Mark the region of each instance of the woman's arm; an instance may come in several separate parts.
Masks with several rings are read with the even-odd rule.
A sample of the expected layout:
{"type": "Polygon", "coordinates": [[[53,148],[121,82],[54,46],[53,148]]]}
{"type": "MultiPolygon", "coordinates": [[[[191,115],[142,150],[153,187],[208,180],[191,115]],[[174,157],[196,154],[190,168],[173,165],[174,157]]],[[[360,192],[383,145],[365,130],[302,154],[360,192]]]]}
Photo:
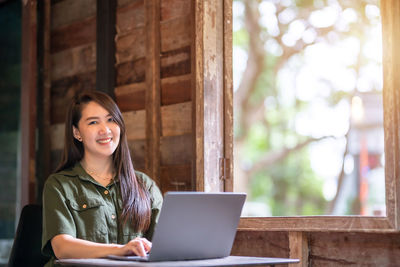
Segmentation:
{"type": "Polygon", "coordinates": [[[73,258],[96,258],[105,257],[109,255],[132,255],[145,256],[147,252],[151,251],[151,242],[144,238],[136,238],[124,245],[112,244],[108,244],[98,243],[76,238],[66,234],[60,234],[51,239],[51,244],[55,255],[58,259],[73,258]]]}

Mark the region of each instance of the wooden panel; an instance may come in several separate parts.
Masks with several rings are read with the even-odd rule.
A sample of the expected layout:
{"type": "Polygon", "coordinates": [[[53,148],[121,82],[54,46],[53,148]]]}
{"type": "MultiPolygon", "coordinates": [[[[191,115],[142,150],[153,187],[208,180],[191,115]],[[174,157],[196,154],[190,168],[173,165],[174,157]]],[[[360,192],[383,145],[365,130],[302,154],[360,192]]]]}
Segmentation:
{"type": "Polygon", "coordinates": [[[51,76],[52,81],[61,79],[62,78],[75,75],[79,73],[95,71],[96,67],[96,45],[97,44],[93,43],[85,45],[81,46],[59,52],[52,55],[51,58],[52,69],[51,76]]]}
{"type": "Polygon", "coordinates": [[[146,20],[146,88],[146,116],[147,120],[146,127],[146,168],[150,176],[160,185],[159,175],[160,177],[160,130],[161,126],[160,117],[160,96],[161,92],[160,85],[160,9],[160,0],[145,0],[146,20]]]}
{"type": "Polygon", "coordinates": [[[82,45],[92,43],[96,41],[96,21],[95,17],[91,17],[84,20],[79,21],[74,23],[57,29],[52,31],[51,40],[51,53],[55,53],[63,50],[82,45]]]}
{"type": "Polygon", "coordinates": [[[144,139],[140,139],[142,140],[132,140],[128,141],[129,148],[130,150],[131,156],[135,170],[140,170],[138,171],[146,172],[145,167],[145,145],[146,143],[144,139]]]}
{"type": "Polygon", "coordinates": [[[161,79],[161,105],[168,105],[173,104],[190,101],[191,99],[191,74],[187,75],[177,76],[161,79]]]}
{"type": "Polygon", "coordinates": [[[175,50],[184,47],[189,46],[191,42],[191,19],[189,15],[185,16],[172,19],[167,21],[161,22],[160,26],[161,32],[161,52],[165,52],[175,50]]]}
{"type": "Polygon", "coordinates": [[[145,36],[145,27],[139,27],[132,30],[129,34],[122,36],[117,35],[116,42],[116,64],[125,63],[123,62],[133,61],[143,57],[146,55],[145,36]]]}
{"type": "Polygon", "coordinates": [[[134,111],[124,112],[123,115],[126,126],[127,139],[130,141],[132,140],[145,139],[146,137],[145,129],[146,121],[146,115],[145,110],[141,110],[137,111],[134,111]]]}
{"type": "Polygon", "coordinates": [[[290,254],[290,258],[295,259],[299,259],[300,263],[292,264],[293,267],[305,267],[309,266],[308,256],[309,252],[307,234],[303,232],[289,232],[289,242],[290,254]]]}
{"type": "Polygon", "coordinates": [[[146,65],[145,58],[140,58],[140,59],[133,61],[126,62],[121,64],[117,65],[116,70],[117,82],[117,86],[125,85],[133,83],[137,83],[144,82],[145,80],[145,69],[146,65]]]}
{"type": "Polygon", "coordinates": [[[124,35],[136,28],[145,26],[145,21],[144,0],[135,0],[128,4],[124,5],[118,4],[117,12],[116,17],[116,29],[117,35],[124,35]]]}
{"type": "Polygon", "coordinates": [[[51,8],[51,28],[53,29],[61,27],[86,18],[95,16],[96,12],[96,0],[87,0],[83,1],[79,0],[65,0],[60,2],[53,4],[51,8]]]}
{"type": "Polygon", "coordinates": [[[235,239],[231,253],[231,255],[242,256],[253,256],[268,257],[272,257],[289,258],[289,247],[288,234],[285,232],[273,232],[251,231],[237,231],[235,239]]]}
{"type": "Polygon", "coordinates": [[[118,87],[114,91],[116,99],[116,102],[119,107],[121,111],[125,111],[140,110],[145,108],[145,97],[146,83],[136,83],[118,87]]]}
{"type": "Polygon", "coordinates": [[[63,150],[64,146],[65,127],[65,123],[59,123],[51,125],[50,130],[50,144],[51,150],[63,150]]]}
{"type": "Polygon", "coordinates": [[[37,0],[28,0],[23,2],[22,7],[22,30],[21,73],[21,123],[20,172],[21,177],[20,186],[20,200],[17,207],[17,215],[24,205],[35,202],[35,178],[36,172],[35,167],[36,163],[35,150],[36,121],[37,117],[36,108],[37,84],[37,0]]]}
{"type": "Polygon", "coordinates": [[[313,267],[326,266],[400,266],[400,255],[399,251],[400,245],[400,241],[399,234],[393,234],[351,233],[310,233],[310,251],[309,260],[313,267]]]}
{"type": "Polygon", "coordinates": [[[161,107],[161,121],[162,129],[161,127],[162,136],[172,136],[181,135],[192,132],[192,127],[191,120],[192,110],[191,101],[183,103],[165,106],[161,107]]]}
{"type": "Polygon", "coordinates": [[[178,136],[162,137],[160,143],[161,157],[161,165],[169,165],[184,164],[188,164],[192,162],[192,156],[193,158],[192,149],[192,136],[193,135],[189,134],[178,136]]]}
{"type": "Polygon", "coordinates": [[[190,15],[191,11],[191,1],[189,0],[162,0],[161,3],[161,21],[169,20],[174,18],[181,17],[186,15],[190,15]]]}
{"type": "Polygon", "coordinates": [[[162,53],[161,62],[161,78],[165,78],[175,76],[183,75],[191,73],[191,63],[190,56],[191,58],[190,46],[164,53],[162,53]]]}
{"type": "Polygon", "coordinates": [[[96,76],[95,72],[90,72],[64,78],[53,82],[51,88],[51,124],[65,122],[65,117],[67,105],[74,96],[77,93],[81,92],[85,90],[95,90],[95,82],[96,76]]]}
{"type": "Polygon", "coordinates": [[[161,172],[160,176],[161,184],[161,189],[163,193],[170,191],[190,191],[194,189],[192,189],[191,174],[191,164],[184,165],[175,165],[161,166],[161,172]]]}

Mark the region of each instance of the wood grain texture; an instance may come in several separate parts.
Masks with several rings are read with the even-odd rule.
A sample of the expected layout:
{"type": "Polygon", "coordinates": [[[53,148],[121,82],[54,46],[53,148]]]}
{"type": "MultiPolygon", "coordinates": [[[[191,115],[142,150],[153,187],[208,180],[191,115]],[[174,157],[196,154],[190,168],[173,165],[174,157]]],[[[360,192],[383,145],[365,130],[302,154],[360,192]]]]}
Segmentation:
{"type": "Polygon", "coordinates": [[[146,169],[151,177],[160,185],[160,139],[161,129],[160,94],[161,94],[160,75],[160,0],[145,0],[146,22],[146,88],[146,141],[146,169]]]}
{"type": "Polygon", "coordinates": [[[128,62],[123,63],[116,66],[116,72],[117,86],[127,85],[127,84],[144,82],[145,80],[145,58],[140,58],[140,59],[128,62]]]}
{"type": "Polygon", "coordinates": [[[145,139],[140,139],[136,140],[130,140],[128,141],[128,145],[130,150],[131,156],[135,170],[138,170],[147,173],[147,171],[145,168],[145,149],[146,143],[145,139]]]}
{"type": "Polygon", "coordinates": [[[185,164],[183,165],[171,165],[161,166],[161,174],[160,178],[161,182],[161,189],[163,193],[170,191],[188,191],[192,190],[191,179],[191,164],[185,164]]]}
{"type": "Polygon", "coordinates": [[[63,150],[64,146],[65,128],[65,123],[58,123],[56,124],[52,124],[50,128],[50,146],[51,150],[63,150]]]}
{"type": "Polygon", "coordinates": [[[182,103],[171,105],[161,107],[161,128],[162,136],[174,136],[186,134],[192,132],[192,121],[191,123],[192,115],[192,105],[190,101],[182,103]]]}
{"type": "Polygon", "coordinates": [[[135,111],[123,112],[122,115],[123,115],[126,126],[126,130],[127,136],[128,141],[141,139],[145,140],[146,136],[146,115],[145,110],[137,110],[139,111],[135,111]]]}
{"type": "Polygon", "coordinates": [[[191,73],[191,57],[190,46],[185,47],[172,51],[162,53],[161,60],[161,78],[166,78],[170,77],[183,75],[191,73]]]}
{"type": "Polygon", "coordinates": [[[96,17],[90,17],[84,19],[62,27],[56,29],[52,31],[51,36],[51,53],[56,53],[60,51],[83,45],[93,43],[96,41],[96,17]]]}
{"type": "Polygon", "coordinates": [[[75,75],[70,77],[63,78],[52,82],[51,87],[51,122],[52,124],[64,122],[66,113],[67,105],[76,94],[81,92],[85,90],[95,90],[95,82],[96,76],[95,72],[89,72],[75,75]]]}
{"type": "Polygon", "coordinates": [[[190,15],[186,15],[186,16],[174,18],[160,23],[161,41],[161,52],[166,52],[179,49],[183,47],[189,46],[191,42],[191,19],[190,15]]]}
{"type": "Polygon", "coordinates": [[[309,233],[309,240],[310,254],[309,256],[310,266],[316,267],[323,266],[396,266],[400,265],[400,234],[350,233],[309,233]]]}
{"type": "Polygon", "coordinates": [[[192,14],[191,13],[191,1],[189,0],[162,0],[161,3],[161,21],[164,21],[172,19],[179,17],[181,17],[192,14]]]}
{"type": "Polygon", "coordinates": [[[185,102],[192,100],[191,95],[191,74],[187,75],[175,76],[172,77],[161,79],[161,105],[167,105],[185,102]]]}
{"type": "Polygon", "coordinates": [[[116,98],[116,102],[121,111],[128,111],[145,109],[145,105],[146,83],[142,82],[143,83],[137,83],[129,84],[124,86],[116,87],[114,93],[116,98]]]}
{"type": "Polygon", "coordinates": [[[51,63],[52,67],[51,76],[52,81],[71,76],[75,75],[79,73],[90,72],[95,71],[96,67],[96,45],[97,44],[93,43],[88,44],[61,51],[57,53],[52,54],[51,59],[51,63]]]}
{"type": "Polygon", "coordinates": [[[128,33],[134,29],[140,27],[145,27],[145,17],[144,0],[133,0],[128,3],[124,4],[120,3],[116,4],[118,5],[116,17],[116,31],[118,36],[122,36],[128,33]]]}
{"type": "Polygon", "coordinates": [[[160,150],[161,154],[160,165],[168,165],[191,164],[193,156],[192,149],[192,134],[184,134],[186,135],[174,136],[162,137],[160,141],[160,150]]]}
{"type": "Polygon", "coordinates": [[[303,232],[289,232],[289,242],[290,258],[293,259],[298,259],[301,261],[298,263],[292,264],[293,267],[305,267],[309,266],[308,256],[309,254],[309,250],[307,234],[303,232]]]}
{"type": "Polygon", "coordinates": [[[231,253],[231,255],[244,256],[276,257],[285,258],[289,258],[289,246],[288,233],[284,232],[276,232],[254,231],[241,231],[237,231],[235,239],[231,253]]]}
{"type": "Polygon", "coordinates": [[[83,1],[79,0],[65,0],[55,3],[53,3],[51,7],[51,29],[55,30],[54,29],[65,26],[84,19],[88,17],[93,17],[96,13],[96,0],[87,0],[83,1]]]}
{"type": "Polygon", "coordinates": [[[143,57],[146,55],[146,47],[145,42],[146,40],[145,27],[139,27],[134,29],[128,34],[122,36],[118,35],[116,37],[116,64],[125,63],[123,62],[133,61],[143,57]]]}

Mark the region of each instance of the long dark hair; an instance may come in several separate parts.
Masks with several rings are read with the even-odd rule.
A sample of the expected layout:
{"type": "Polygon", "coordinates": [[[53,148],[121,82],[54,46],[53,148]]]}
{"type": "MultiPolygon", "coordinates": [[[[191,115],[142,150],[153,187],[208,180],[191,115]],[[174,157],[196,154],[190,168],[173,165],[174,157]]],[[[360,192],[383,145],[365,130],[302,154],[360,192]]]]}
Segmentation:
{"type": "Polygon", "coordinates": [[[126,127],[121,113],[118,107],[111,97],[104,93],[97,91],[86,91],[74,97],[67,112],[65,127],[65,133],[64,152],[60,163],[56,170],[56,172],[72,167],[84,157],[84,149],[83,144],[74,138],[73,133],[73,126],[78,127],[78,123],[81,118],[83,108],[90,102],[94,101],[108,111],[117,124],[120,128],[120,141],[113,155],[113,166],[120,184],[120,190],[123,203],[122,212],[122,222],[124,225],[127,221],[132,222],[135,231],[142,232],[148,229],[150,224],[151,210],[150,198],[149,193],[145,189],[142,181],[137,178],[134,171],[126,137],[126,127]]]}

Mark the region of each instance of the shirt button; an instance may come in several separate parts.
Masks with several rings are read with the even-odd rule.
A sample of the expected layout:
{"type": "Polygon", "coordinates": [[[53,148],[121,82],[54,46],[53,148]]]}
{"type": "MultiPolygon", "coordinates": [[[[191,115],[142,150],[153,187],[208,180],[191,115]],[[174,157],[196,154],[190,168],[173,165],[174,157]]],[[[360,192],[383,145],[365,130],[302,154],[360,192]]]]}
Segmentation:
{"type": "Polygon", "coordinates": [[[105,190],[104,193],[106,195],[110,192],[107,190],[105,190]]]}
{"type": "Polygon", "coordinates": [[[113,221],[116,217],[113,213],[111,216],[111,217],[113,221]]]}
{"type": "Polygon", "coordinates": [[[82,207],[85,209],[87,208],[87,205],[85,204],[84,203],[82,207]]]}

